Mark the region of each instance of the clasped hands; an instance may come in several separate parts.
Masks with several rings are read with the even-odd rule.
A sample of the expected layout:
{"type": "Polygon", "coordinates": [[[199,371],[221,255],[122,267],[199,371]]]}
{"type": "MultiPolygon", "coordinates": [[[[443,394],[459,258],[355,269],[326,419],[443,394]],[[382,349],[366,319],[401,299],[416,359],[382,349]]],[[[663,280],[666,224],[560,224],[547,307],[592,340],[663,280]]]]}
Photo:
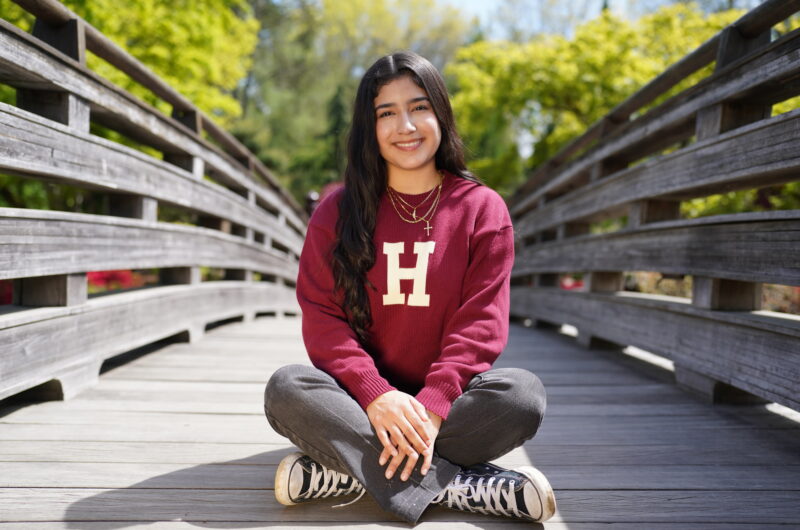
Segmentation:
{"type": "Polygon", "coordinates": [[[421,474],[426,475],[431,465],[435,441],[442,422],[441,417],[428,410],[412,396],[397,390],[392,390],[379,396],[367,406],[366,411],[370,421],[383,448],[378,461],[381,466],[388,464],[385,475],[390,480],[405,459],[405,463],[400,478],[404,481],[408,480],[415,466],[422,456],[421,474]]]}

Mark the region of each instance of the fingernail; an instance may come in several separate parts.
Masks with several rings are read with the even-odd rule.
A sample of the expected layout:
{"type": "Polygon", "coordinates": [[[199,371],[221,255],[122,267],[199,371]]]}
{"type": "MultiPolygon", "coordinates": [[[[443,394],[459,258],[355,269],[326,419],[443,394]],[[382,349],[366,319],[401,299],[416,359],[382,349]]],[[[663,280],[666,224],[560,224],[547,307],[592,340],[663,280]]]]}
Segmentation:
{"type": "Polygon", "coordinates": [[[421,473],[424,477],[426,475],[428,471],[427,469],[423,469],[421,472],[421,473]]]}
{"type": "Polygon", "coordinates": [[[405,474],[405,473],[401,476],[401,480],[404,481],[406,481],[408,478],[408,474],[405,474]]]}
{"type": "Polygon", "coordinates": [[[386,479],[391,479],[392,477],[392,473],[388,472],[385,475],[386,479]]]}

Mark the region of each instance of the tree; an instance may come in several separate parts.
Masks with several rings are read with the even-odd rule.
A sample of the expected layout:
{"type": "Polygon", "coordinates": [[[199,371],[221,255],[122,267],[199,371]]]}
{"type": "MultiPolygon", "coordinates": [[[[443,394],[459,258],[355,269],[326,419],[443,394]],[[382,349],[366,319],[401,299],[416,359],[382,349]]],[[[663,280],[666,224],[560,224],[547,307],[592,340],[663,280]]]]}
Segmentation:
{"type": "MultiPolygon", "coordinates": [[[[224,125],[240,115],[241,107],[232,93],[249,68],[251,55],[257,40],[258,25],[246,0],[142,0],[135,2],[120,2],[113,0],[65,0],[64,4],[146,65],[179,92],[224,125]]],[[[84,195],[68,188],[59,188],[0,175],[0,206],[34,206],[40,208],[81,209],[85,206],[84,195]]],[[[117,69],[92,54],[87,54],[87,67],[166,113],[171,113],[171,107],[117,69]]],[[[4,18],[26,30],[31,28],[34,19],[9,0],[0,0],[0,12],[4,18]]],[[[111,131],[94,126],[93,132],[142,149],[111,131]]],[[[3,101],[13,103],[14,91],[7,88],[0,95],[3,101]]]]}
{"type": "Polygon", "coordinates": [[[647,82],[740,16],[741,12],[732,11],[709,15],[692,6],[676,5],[666,7],[631,23],[606,10],[598,17],[578,27],[571,38],[560,35],[540,35],[525,43],[501,42],[479,42],[461,49],[447,70],[455,89],[453,101],[459,125],[472,155],[471,166],[488,183],[505,193],[513,191],[524,179],[523,174],[552,156],[568,141],[584,132],[588,127],[647,82]]]}
{"type": "Polygon", "coordinates": [[[473,34],[476,22],[468,20],[455,8],[432,0],[285,0],[251,0],[254,12],[262,26],[252,68],[238,93],[244,116],[234,125],[234,134],[280,175],[284,184],[300,199],[311,189],[317,189],[329,182],[340,178],[344,164],[343,139],[348,128],[356,86],[364,70],[378,57],[399,49],[411,49],[425,56],[441,68],[473,34]]]}

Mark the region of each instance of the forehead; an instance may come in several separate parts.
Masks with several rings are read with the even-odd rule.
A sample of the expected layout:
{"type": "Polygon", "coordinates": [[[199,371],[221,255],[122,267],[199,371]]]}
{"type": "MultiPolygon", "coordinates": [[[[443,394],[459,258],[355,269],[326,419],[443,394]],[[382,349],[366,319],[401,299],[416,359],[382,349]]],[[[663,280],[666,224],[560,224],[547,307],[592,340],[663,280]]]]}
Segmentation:
{"type": "Polygon", "coordinates": [[[417,85],[410,76],[403,76],[389,82],[381,87],[374,101],[374,105],[389,104],[403,104],[413,99],[428,96],[425,90],[417,85]]]}

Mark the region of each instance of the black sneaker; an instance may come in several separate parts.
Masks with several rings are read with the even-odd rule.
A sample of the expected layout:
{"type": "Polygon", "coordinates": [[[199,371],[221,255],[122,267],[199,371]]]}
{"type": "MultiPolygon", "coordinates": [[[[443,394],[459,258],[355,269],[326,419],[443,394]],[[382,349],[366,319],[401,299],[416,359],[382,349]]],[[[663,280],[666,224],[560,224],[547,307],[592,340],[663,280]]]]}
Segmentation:
{"type": "Polygon", "coordinates": [[[346,474],[331,470],[315,461],[309,456],[296,452],[282,459],[277,469],[275,483],[275,495],[278,502],[283,505],[288,506],[311,500],[354,493],[364,494],[363,487],[358,481],[346,474]]]}
{"type": "Polygon", "coordinates": [[[441,493],[434,499],[433,503],[464,511],[513,517],[540,522],[550,519],[556,510],[556,504],[553,490],[545,476],[536,468],[529,466],[508,470],[489,464],[482,464],[462,469],[441,493]]]}

